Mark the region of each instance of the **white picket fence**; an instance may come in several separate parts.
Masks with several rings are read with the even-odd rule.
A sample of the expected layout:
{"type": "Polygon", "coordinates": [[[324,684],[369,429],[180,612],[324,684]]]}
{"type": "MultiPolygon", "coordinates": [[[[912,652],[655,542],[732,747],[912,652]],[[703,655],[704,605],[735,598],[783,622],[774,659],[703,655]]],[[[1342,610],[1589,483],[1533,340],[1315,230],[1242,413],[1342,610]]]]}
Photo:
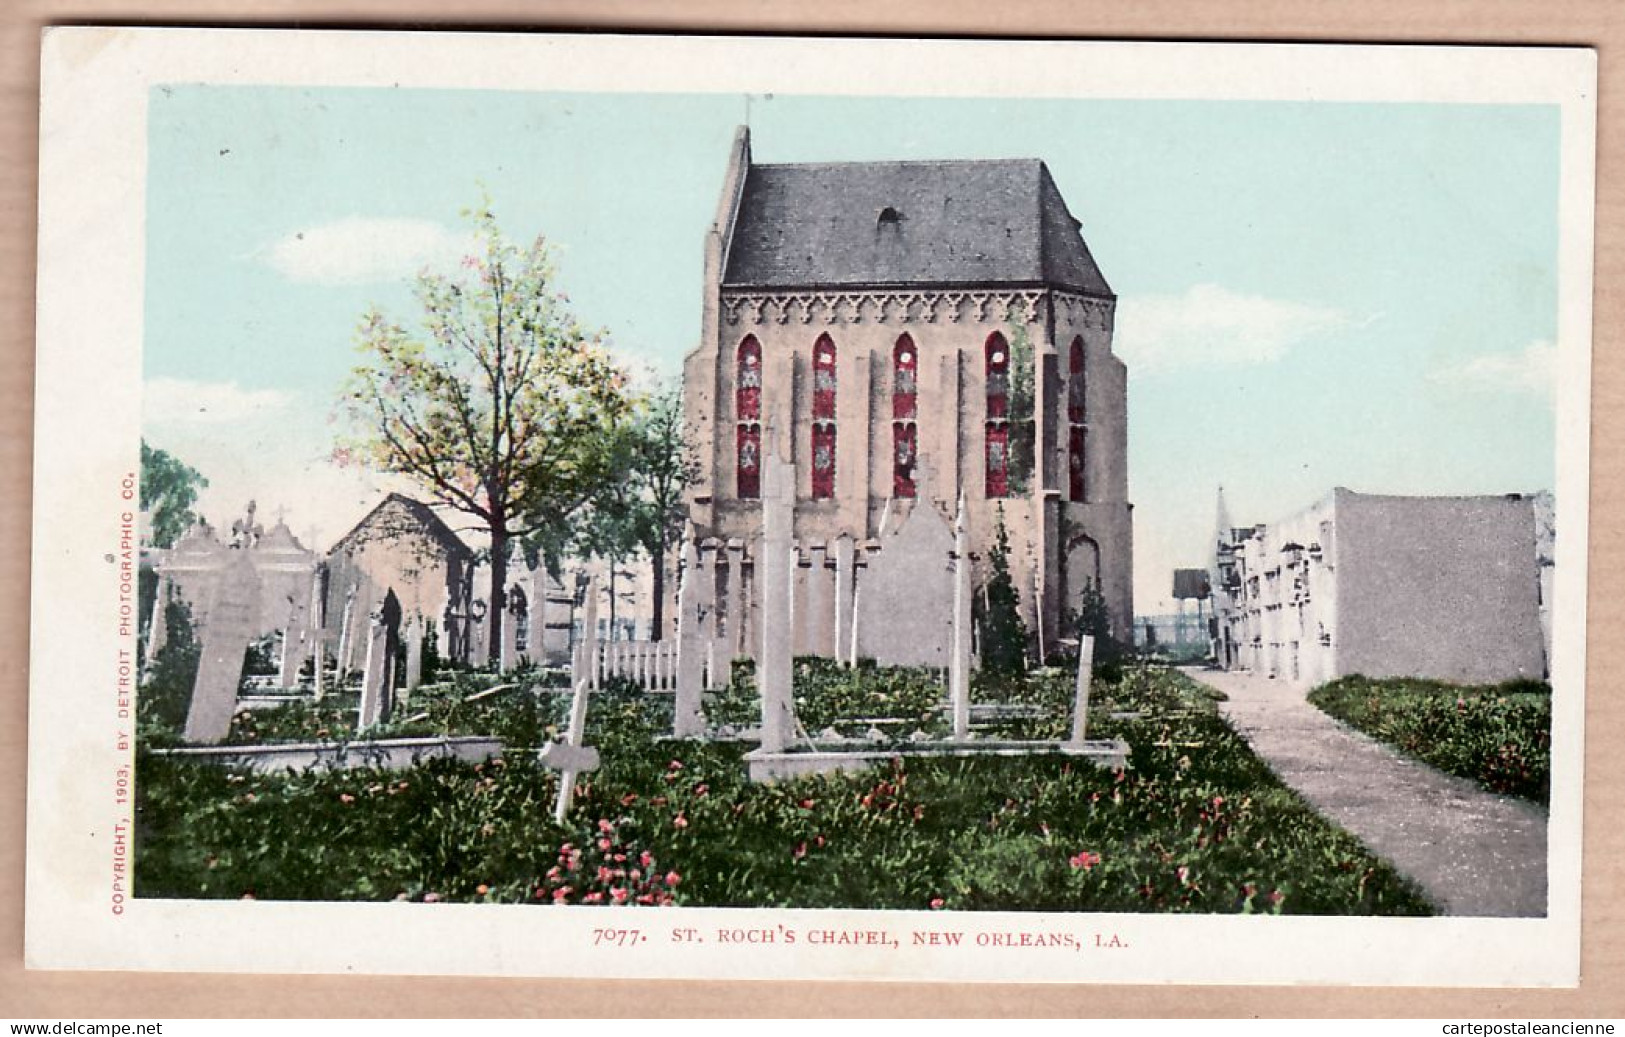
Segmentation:
{"type": "MultiPolygon", "coordinates": [[[[577,644],[572,659],[573,683],[586,678],[594,688],[614,677],[628,680],[648,692],[676,692],[678,677],[678,639],[659,640],[595,641],[590,648],[595,658],[588,662],[588,644],[577,644]]],[[[726,668],[726,655],[719,655],[721,647],[717,646],[707,654],[703,687],[710,689],[726,682],[726,673],[717,673],[719,667],[726,668]]]]}

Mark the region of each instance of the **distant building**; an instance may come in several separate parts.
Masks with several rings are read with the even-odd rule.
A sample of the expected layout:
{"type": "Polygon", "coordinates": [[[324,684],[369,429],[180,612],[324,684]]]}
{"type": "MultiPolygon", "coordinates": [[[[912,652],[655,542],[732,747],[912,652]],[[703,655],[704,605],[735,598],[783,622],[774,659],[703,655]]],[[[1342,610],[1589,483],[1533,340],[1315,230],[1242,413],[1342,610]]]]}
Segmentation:
{"type": "Polygon", "coordinates": [[[1217,619],[1215,648],[1218,664],[1310,686],[1353,673],[1376,677],[1424,677],[1472,684],[1544,676],[1548,649],[1542,631],[1542,574],[1538,559],[1535,500],[1532,496],[1414,497],[1367,495],[1340,488],[1316,505],[1271,525],[1230,528],[1221,497],[1212,592],[1217,619]]]}
{"type": "MultiPolygon", "coordinates": [[[[337,657],[341,671],[357,669],[363,651],[366,619],[392,591],[400,607],[408,651],[415,656],[424,637],[434,636],[440,657],[463,663],[471,660],[473,553],[428,505],[398,493],[391,493],[339,540],[327,553],[323,624],[325,647],[337,657]]],[[[409,660],[408,672],[416,672],[409,660]]]]}
{"type": "Polygon", "coordinates": [[[1054,638],[1091,583],[1105,596],[1117,636],[1127,639],[1131,622],[1131,510],[1127,499],[1126,368],[1111,350],[1115,301],[1045,163],[1033,160],[757,164],[741,129],[731,155],[716,219],[707,240],[702,342],[684,361],[684,400],[701,470],[688,502],[702,552],[715,552],[723,637],[746,651],[753,644],[755,561],[761,533],[762,453],[774,448],[796,466],[793,530],[798,558],[796,652],[847,655],[844,632],[856,627],[857,653],[890,662],[943,663],[951,606],[944,546],[961,495],[966,503],[973,555],[985,560],[1001,516],[1011,539],[1011,567],[1030,629],[1054,638]]]}

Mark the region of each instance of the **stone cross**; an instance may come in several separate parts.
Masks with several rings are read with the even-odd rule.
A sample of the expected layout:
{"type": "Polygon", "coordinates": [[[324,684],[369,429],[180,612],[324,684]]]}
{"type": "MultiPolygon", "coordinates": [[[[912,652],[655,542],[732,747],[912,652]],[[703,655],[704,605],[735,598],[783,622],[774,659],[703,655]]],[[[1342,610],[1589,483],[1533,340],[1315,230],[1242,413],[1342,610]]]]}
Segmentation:
{"type": "Polygon", "coordinates": [[[1087,718],[1095,637],[1084,634],[1080,639],[1074,708],[1069,745],[1080,749],[1085,741],[1087,729],[1087,718]]]}
{"type": "Polygon", "coordinates": [[[591,691],[588,680],[578,680],[575,685],[566,737],[563,742],[553,742],[541,748],[538,759],[542,765],[559,771],[559,788],[554,813],[554,820],[562,825],[572,805],[575,781],[579,773],[596,770],[600,762],[596,748],[582,744],[589,697],[591,691]]]}
{"type": "Polygon", "coordinates": [[[682,576],[678,589],[678,651],[676,688],[674,708],[674,737],[691,738],[703,735],[706,727],[702,703],[706,647],[711,640],[704,631],[700,605],[702,572],[694,541],[691,536],[685,540],[681,554],[682,576]]]}
{"type": "Polygon", "coordinates": [[[220,574],[213,602],[203,631],[200,660],[185,728],[185,740],[195,743],[217,743],[227,736],[235,709],[245,656],[250,643],[257,633],[260,578],[248,553],[234,551],[232,559],[220,574]]]}
{"type": "Polygon", "coordinates": [[[761,644],[758,666],[758,679],[762,701],[761,748],[767,753],[783,752],[794,733],[791,644],[791,605],[793,556],[792,531],[796,465],[780,460],[773,430],[769,427],[765,440],[762,502],[763,548],[759,565],[762,569],[761,644]]]}
{"type": "Polygon", "coordinates": [[[954,572],[952,647],[950,662],[950,697],[952,708],[954,738],[963,740],[969,736],[972,588],[966,501],[962,490],[959,497],[954,525],[953,568],[954,572]]]}

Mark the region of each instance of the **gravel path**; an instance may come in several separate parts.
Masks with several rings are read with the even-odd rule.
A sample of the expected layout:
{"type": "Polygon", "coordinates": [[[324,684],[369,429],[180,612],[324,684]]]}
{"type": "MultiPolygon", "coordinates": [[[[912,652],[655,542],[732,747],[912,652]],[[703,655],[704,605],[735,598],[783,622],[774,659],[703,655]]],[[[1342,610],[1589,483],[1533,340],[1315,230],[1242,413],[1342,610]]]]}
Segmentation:
{"type": "Polygon", "coordinates": [[[1186,668],[1185,674],[1228,695],[1219,707],[1231,724],[1280,777],[1320,811],[1418,883],[1443,913],[1460,916],[1538,917],[1546,914],[1546,812],[1524,801],[1489,793],[1467,780],[1449,776],[1410,759],[1331,718],[1305,700],[1305,689],[1245,673],[1186,668]]]}

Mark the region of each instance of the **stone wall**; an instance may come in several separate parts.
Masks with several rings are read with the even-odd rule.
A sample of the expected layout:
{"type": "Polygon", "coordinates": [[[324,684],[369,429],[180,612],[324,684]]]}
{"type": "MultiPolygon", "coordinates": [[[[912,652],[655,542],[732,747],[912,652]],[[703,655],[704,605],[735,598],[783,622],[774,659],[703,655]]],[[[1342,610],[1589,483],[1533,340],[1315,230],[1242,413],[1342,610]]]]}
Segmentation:
{"type": "Polygon", "coordinates": [[[1383,676],[1422,676],[1469,683],[1494,682],[1520,677],[1541,678],[1546,671],[1539,615],[1539,575],[1536,564],[1534,509],[1528,497],[1405,498],[1362,495],[1339,489],[1335,494],[1338,561],[1341,569],[1339,610],[1342,639],[1338,655],[1338,672],[1383,676]]]}

